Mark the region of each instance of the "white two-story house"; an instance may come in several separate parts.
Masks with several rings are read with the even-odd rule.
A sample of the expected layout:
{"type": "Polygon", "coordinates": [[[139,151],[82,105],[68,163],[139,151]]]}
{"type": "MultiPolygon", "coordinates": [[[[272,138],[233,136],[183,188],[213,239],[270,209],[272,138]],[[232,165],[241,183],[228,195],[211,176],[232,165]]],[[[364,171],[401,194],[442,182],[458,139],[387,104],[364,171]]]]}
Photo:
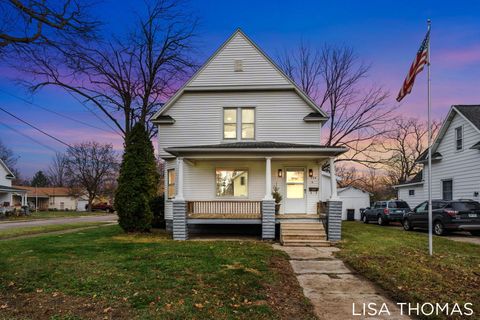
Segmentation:
{"type": "MultiPolygon", "coordinates": [[[[459,199],[471,199],[480,202],[480,105],[453,105],[450,110],[432,146],[432,198],[448,200],[459,199]]],[[[406,201],[412,208],[428,199],[428,187],[426,182],[428,173],[428,153],[426,152],[417,159],[424,169],[409,182],[394,187],[398,190],[398,198],[406,201]]]]}
{"type": "MultiPolygon", "coordinates": [[[[312,219],[319,220],[319,202],[321,198],[321,166],[329,160],[334,174],[334,158],[348,150],[344,148],[321,146],[321,125],[328,120],[328,115],[322,110],[284,74],[266,54],[241,31],[237,30],[163,107],[153,118],[158,127],[158,150],[160,157],[166,161],[165,184],[166,193],[165,214],[168,229],[173,230],[174,239],[186,239],[192,226],[211,224],[247,224],[260,226],[263,238],[275,238],[275,224],[290,218],[302,223],[312,219]],[[275,187],[283,197],[276,215],[272,192],[275,187]]],[[[337,232],[331,239],[339,236],[339,224],[337,212],[341,207],[336,191],[336,180],[332,179],[331,205],[327,206],[331,212],[330,232],[337,232]]]]}
{"type": "Polygon", "coordinates": [[[21,200],[21,206],[26,206],[27,202],[26,191],[18,188],[12,187],[12,181],[15,177],[13,173],[7,166],[4,161],[0,160],[0,214],[2,214],[15,210],[14,201],[14,196],[18,196],[21,200]]]}

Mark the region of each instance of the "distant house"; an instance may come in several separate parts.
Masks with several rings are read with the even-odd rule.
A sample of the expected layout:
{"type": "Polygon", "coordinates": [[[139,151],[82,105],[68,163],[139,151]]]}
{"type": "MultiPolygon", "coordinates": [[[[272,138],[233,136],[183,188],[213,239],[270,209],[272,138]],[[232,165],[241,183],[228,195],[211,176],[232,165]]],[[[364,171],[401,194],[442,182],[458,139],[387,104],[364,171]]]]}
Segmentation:
{"type": "MultiPolygon", "coordinates": [[[[480,201],[480,105],[453,105],[450,110],[432,146],[432,198],[448,200],[465,198],[480,201]]],[[[398,198],[407,202],[410,206],[414,207],[428,198],[428,192],[426,180],[428,173],[428,153],[424,152],[416,161],[423,166],[423,170],[408,182],[395,186],[398,192],[398,198]]]]}
{"type": "MultiPolygon", "coordinates": [[[[74,195],[73,196],[70,188],[62,187],[38,187],[20,186],[16,186],[15,188],[26,191],[28,200],[28,205],[32,208],[38,207],[38,210],[46,210],[50,209],[65,210],[77,210],[78,206],[78,202],[82,200],[78,196],[74,195]]],[[[14,201],[18,202],[21,200],[17,197],[14,197],[14,201]]]]}
{"type": "Polygon", "coordinates": [[[13,198],[18,197],[18,207],[19,209],[22,205],[26,205],[26,192],[23,190],[12,186],[12,181],[15,177],[13,173],[0,158],[0,213],[3,213],[7,211],[11,211],[15,208],[13,198]]]}

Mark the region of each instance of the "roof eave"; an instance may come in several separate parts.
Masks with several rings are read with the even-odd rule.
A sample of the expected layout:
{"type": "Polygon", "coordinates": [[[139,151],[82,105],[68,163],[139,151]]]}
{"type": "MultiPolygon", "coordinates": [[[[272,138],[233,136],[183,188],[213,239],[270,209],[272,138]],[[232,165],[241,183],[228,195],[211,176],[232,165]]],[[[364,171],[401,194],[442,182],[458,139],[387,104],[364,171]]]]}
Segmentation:
{"type": "Polygon", "coordinates": [[[326,153],[332,155],[339,155],[344,153],[348,151],[349,148],[339,147],[337,148],[165,148],[164,150],[169,153],[175,156],[198,153],[260,153],[264,154],[266,153],[270,154],[281,153],[279,154],[288,153],[300,153],[305,154],[326,153]]]}

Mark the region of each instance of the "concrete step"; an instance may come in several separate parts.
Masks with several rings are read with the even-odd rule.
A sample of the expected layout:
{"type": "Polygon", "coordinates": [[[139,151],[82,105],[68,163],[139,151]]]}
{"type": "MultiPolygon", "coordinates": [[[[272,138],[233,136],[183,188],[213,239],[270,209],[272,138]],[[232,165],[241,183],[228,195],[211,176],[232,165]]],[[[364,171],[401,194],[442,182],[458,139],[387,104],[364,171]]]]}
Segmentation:
{"type": "Polygon", "coordinates": [[[295,240],[293,241],[284,241],[282,244],[282,245],[287,246],[309,246],[324,247],[328,247],[330,246],[330,242],[325,240],[295,240]]]}
{"type": "Polygon", "coordinates": [[[324,234],[311,234],[289,235],[282,234],[281,237],[283,241],[298,240],[326,240],[326,235],[324,234]]]}
{"type": "Polygon", "coordinates": [[[291,223],[285,224],[287,223],[282,223],[281,226],[282,229],[323,229],[323,224],[319,223],[295,223],[291,223]]]}
{"type": "Polygon", "coordinates": [[[299,230],[290,229],[284,230],[286,229],[282,230],[281,229],[281,234],[290,235],[307,235],[311,234],[314,235],[325,234],[325,232],[322,228],[322,230],[318,229],[313,230],[297,229],[299,230]]]}

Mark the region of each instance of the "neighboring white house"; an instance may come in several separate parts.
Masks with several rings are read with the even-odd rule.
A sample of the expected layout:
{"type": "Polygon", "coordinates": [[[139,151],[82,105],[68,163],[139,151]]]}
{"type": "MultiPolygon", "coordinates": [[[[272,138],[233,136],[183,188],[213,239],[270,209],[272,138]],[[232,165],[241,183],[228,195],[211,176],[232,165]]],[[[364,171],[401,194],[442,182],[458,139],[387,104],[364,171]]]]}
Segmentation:
{"type": "MultiPolygon", "coordinates": [[[[164,106],[153,118],[159,129],[158,139],[159,155],[166,161],[165,184],[166,195],[165,214],[168,229],[173,230],[174,239],[186,239],[185,226],[189,224],[261,224],[264,238],[270,238],[275,235],[275,223],[280,218],[310,215],[318,220],[317,210],[318,204],[322,200],[321,167],[326,162],[333,164],[334,158],[348,150],[344,148],[321,145],[321,129],[328,116],[277,67],[242,31],[237,30],[213,55],[203,66],[164,106]],[[280,208],[279,216],[270,215],[274,207],[271,193],[274,186],[278,186],[283,197],[280,208]]],[[[339,200],[335,184],[330,200],[339,200]]],[[[332,220],[331,225],[339,235],[338,222],[332,220]]]]}
{"type": "Polygon", "coordinates": [[[15,177],[13,173],[0,158],[0,213],[4,213],[7,211],[11,211],[15,208],[13,200],[14,196],[19,196],[20,202],[18,208],[26,204],[26,192],[20,189],[12,187],[12,181],[15,177]]]}
{"type": "MultiPolygon", "coordinates": [[[[453,105],[449,112],[432,147],[432,198],[448,200],[455,199],[472,199],[480,202],[480,105],[453,105]]],[[[413,207],[426,200],[428,196],[428,192],[426,180],[428,173],[428,152],[419,157],[417,162],[423,165],[423,171],[407,183],[395,186],[398,191],[398,198],[403,200],[413,207]]]]}

